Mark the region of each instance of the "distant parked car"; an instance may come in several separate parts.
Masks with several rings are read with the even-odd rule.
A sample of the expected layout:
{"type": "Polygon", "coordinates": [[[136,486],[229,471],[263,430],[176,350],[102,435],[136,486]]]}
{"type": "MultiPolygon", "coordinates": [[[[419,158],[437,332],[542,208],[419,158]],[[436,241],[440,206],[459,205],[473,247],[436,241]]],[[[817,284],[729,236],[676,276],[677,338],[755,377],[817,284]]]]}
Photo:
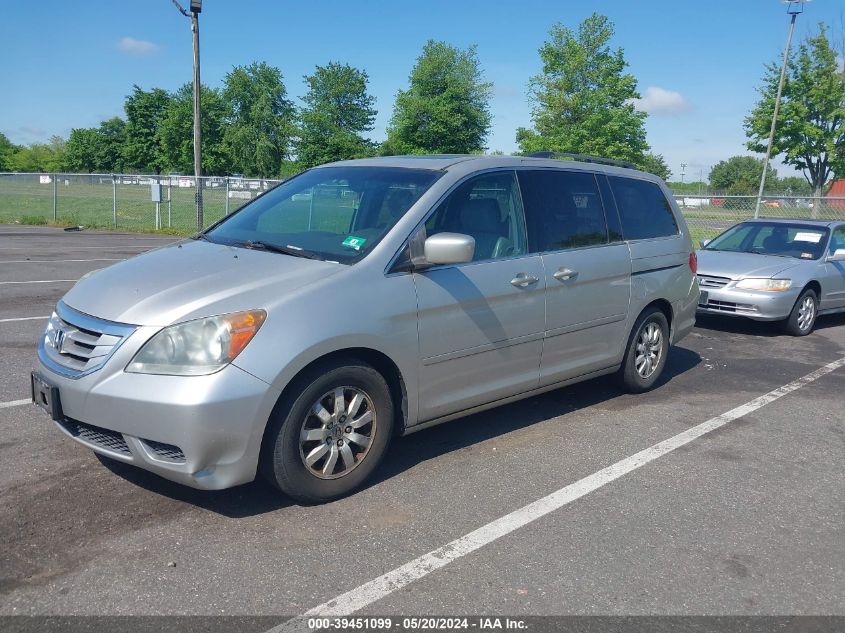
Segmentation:
{"type": "Polygon", "coordinates": [[[803,337],[811,332],[818,315],[845,311],[845,222],[765,219],[744,222],[729,229],[710,242],[704,241],[698,255],[698,277],[701,293],[698,312],[745,317],[762,321],[782,321],[786,332],[803,337]]]}

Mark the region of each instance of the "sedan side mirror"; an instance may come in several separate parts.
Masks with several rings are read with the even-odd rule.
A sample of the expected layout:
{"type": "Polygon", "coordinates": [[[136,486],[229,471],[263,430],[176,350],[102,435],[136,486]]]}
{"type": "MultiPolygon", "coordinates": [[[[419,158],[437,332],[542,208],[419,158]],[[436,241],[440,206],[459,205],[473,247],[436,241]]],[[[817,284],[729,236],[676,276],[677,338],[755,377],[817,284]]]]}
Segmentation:
{"type": "Polygon", "coordinates": [[[705,248],[711,241],[712,240],[706,239],[702,239],[699,241],[701,248],[705,248]]]}
{"type": "Polygon", "coordinates": [[[836,250],[833,254],[828,256],[826,259],[827,262],[834,262],[845,261],[845,249],[840,248],[836,250]]]}
{"type": "Polygon", "coordinates": [[[457,233],[441,232],[426,238],[424,245],[424,251],[425,259],[428,264],[455,264],[469,262],[473,260],[475,248],[475,239],[468,235],[457,233]]]}

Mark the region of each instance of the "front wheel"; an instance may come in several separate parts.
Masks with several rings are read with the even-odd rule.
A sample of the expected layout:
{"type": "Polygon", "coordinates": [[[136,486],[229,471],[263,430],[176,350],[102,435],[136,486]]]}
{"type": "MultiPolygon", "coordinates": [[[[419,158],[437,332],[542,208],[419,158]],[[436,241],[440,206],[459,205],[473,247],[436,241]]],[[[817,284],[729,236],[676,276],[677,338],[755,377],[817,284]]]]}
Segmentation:
{"type": "Polygon", "coordinates": [[[794,306],[790,315],[786,320],[782,322],[784,331],[794,336],[806,336],[812,331],[818,314],[818,299],[815,292],[811,289],[806,289],[802,293],[794,306]]]}
{"type": "Polygon", "coordinates": [[[622,388],[629,393],[642,393],[652,388],[660,376],[665,365],[669,347],[669,328],[667,319],[663,312],[655,307],[643,312],[637,320],[632,332],[619,375],[622,388]]]}
{"type": "Polygon", "coordinates": [[[296,390],[275,414],[265,442],[265,449],[261,466],[263,475],[284,493],[303,503],[321,503],[346,495],[361,486],[378,465],[387,449],[393,428],[393,404],[389,388],[384,378],[371,366],[361,361],[348,359],[318,366],[292,386],[296,390]]]}

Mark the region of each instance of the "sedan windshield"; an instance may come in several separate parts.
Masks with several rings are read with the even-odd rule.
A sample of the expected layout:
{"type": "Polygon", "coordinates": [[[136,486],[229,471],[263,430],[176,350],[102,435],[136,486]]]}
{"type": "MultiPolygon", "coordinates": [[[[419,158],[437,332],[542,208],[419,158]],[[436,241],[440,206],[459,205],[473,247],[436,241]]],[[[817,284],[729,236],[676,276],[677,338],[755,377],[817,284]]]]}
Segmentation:
{"type": "Polygon", "coordinates": [[[828,232],[826,228],[817,226],[779,222],[749,222],[735,226],[713,240],[706,246],[704,250],[715,251],[742,252],[805,259],[818,259],[823,253],[828,232]]]}
{"type": "Polygon", "coordinates": [[[264,250],[290,255],[315,258],[353,264],[370,250],[443,173],[434,170],[381,167],[325,167],[308,171],[283,183],[244,207],[205,234],[205,239],[234,246],[264,250]]]}

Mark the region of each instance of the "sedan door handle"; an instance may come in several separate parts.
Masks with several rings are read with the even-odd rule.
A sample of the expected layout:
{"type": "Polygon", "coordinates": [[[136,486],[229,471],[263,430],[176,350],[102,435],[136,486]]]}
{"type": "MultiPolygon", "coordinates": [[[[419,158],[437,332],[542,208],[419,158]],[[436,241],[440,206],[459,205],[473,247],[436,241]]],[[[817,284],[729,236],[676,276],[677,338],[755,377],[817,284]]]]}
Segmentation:
{"type": "Polygon", "coordinates": [[[554,278],[560,281],[565,281],[576,278],[578,274],[578,272],[574,270],[566,268],[561,268],[553,274],[554,278]]]}
{"type": "Polygon", "coordinates": [[[511,281],[510,283],[515,286],[521,288],[525,288],[538,282],[539,278],[534,276],[528,275],[525,273],[518,273],[511,281]]]}

